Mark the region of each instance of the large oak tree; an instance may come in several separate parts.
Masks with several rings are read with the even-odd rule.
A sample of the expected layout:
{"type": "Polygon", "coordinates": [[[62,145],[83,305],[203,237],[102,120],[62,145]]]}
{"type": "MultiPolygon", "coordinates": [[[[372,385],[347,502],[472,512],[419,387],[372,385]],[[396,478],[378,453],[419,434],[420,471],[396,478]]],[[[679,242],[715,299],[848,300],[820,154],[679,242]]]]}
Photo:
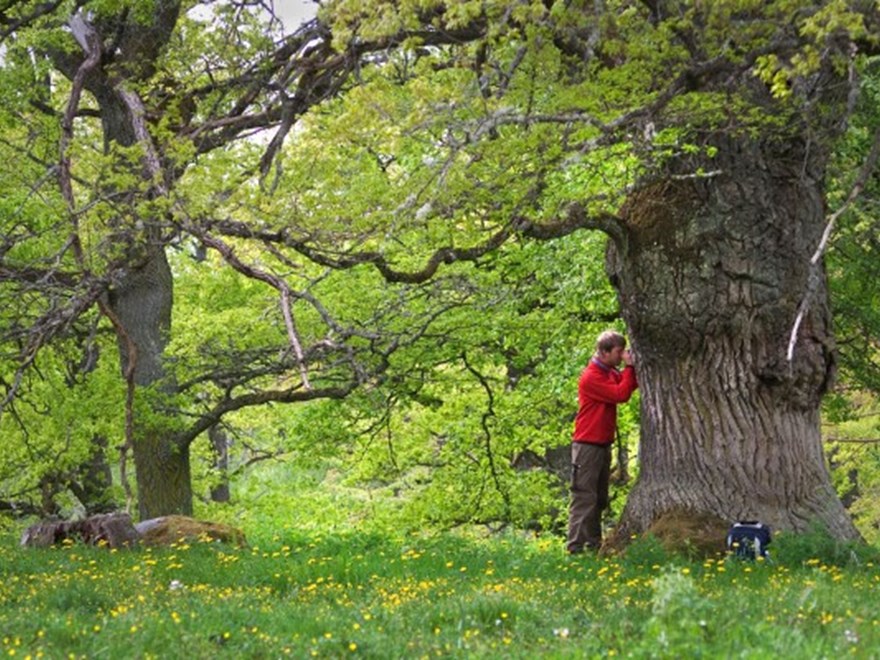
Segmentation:
{"type": "MultiPolygon", "coordinates": [[[[857,97],[859,49],[871,48],[872,7],[837,3],[620,3],[584,6],[498,5],[495,24],[488,6],[488,36],[446,58],[450,73],[434,60],[433,87],[417,86],[433,118],[407,107],[409,115],[393,115],[403,134],[435,140],[427,172],[443,183],[411,177],[422,186],[417,210],[455,222],[477,217],[488,226],[517,227],[538,235],[541,222],[563,218],[573,226],[599,229],[609,235],[608,272],[637,353],[642,390],[640,476],[623,513],[621,533],[640,532],[663,513],[682,509],[729,519],[758,518],[780,528],[802,530],[817,521],[844,539],[858,536],[830,483],[821,445],[818,407],[834,376],[835,348],[821,257],[839,209],[829,209],[825,200],[829,160],[857,97]]],[[[427,20],[415,8],[360,10],[340,2],[338,18],[354,40],[427,20]]],[[[876,159],[876,137],[863,169],[851,183],[856,194],[876,159]]],[[[476,5],[464,3],[453,8],[459,21],[473,21],[476,5]]],[[[354,257],[331,262],[343,267],[354,257]]]]}

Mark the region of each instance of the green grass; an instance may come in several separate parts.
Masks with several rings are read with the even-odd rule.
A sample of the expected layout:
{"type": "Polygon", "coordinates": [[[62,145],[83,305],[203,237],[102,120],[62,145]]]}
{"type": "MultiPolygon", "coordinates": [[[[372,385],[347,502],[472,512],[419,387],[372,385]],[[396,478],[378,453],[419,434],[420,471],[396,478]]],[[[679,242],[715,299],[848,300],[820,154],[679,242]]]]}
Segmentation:
{"type": "Polygon", "coordinates": [[[290,530],[244,550],[211,543],[182,544],[165,550],[112,551],[75,545],[46,550],[20,549],[11,534],[0,537],[0,651],[5,657],[188,658],[364,657],[373,658],[465,657],[563,658],[606,657],[670,658],[689,657],[876,657],[880,651],[880,565],[851,553],[836,553],[841,566],[807,554],[811,545],[798,538],[776,543],[783,561],[747,563],[722,557],[696,563],[668,556],[656,544],[644,539],[625,558],[565,557],[560,539],[510,536],[487,538],[454,533],[408,541],[352,532],[308,537],[290,530]]]}

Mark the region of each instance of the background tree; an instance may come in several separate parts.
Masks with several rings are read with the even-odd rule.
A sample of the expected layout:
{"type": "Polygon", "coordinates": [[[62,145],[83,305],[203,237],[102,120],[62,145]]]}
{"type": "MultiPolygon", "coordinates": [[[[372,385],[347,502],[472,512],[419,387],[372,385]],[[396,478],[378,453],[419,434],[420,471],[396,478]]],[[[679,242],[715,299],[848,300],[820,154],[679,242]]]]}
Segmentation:
{"type": "MultiPolygon", "coordinates": [[[[78,7],[21,2],[4,10],[1,19],[8,66],[3,70],[10,103],[4,105],[9,149],[31,169],[31,176],[19,182],[18,195],[37,209],[19,207],[11,217],[4,250],[5,294],[19,312],[6,336],[18,354],[20,367],[7,379],[7,404],[24,391],[25,370],[34,366],[40,348],[71,334],[95,307],[112,323],[119,343],[121,369],[128,384],[127,443],[134,454],[141,516],[192,511],[188,450],[193,437],[220,419],[219,411],[197,422],[197,430],[168,418],[173,398],[180,390],[165,362],[171,320],[173,279],[166,248],[181,239],[181,216],[176,216],[174,186],[194,158],[279,120],[282,94],[265,95],[274,78],[311,38],[306,33],[276,45],[244,4],[233,3],[220,10],[217,25],[185,15],[197,3],[159,2],[82,3],[78,7]],[[267,69],[259,61],[276,59],[267,69]]],[[[313,70],[298,101],[287,101],[285,107],[295,113],[328,91],[313,70]]],[[[274,81],[278,89],[296,89],[301,71],[274,81]]],[[[322,81],[331,84],[335,72],[346,67],[337,65],[322,81]]],[[[240,404],[224,402],[226,411],[240,404]]]]}
{"type": "MultiPolygon", "coordinates": [[[[439,248],[427,269],[413,275],[363,267],[347,275],[342,288],[328,274],[324,257],[311,262],[305,241],[317,228],[311,215],[265,224],[274,182],[263,178],[297,120],[312,106],[334,95],[372,53],[385,51],[391,42],[383,38],[335,51],[325,24],[313,21],[288,38],[266,30],[267,16],[250,4],[159,1],[83,3],[75,7],[23,2],[7,8],[0,16],[6,50],[6,148],[29,167],[16,182],[15,196],[26,201],[10,217],[3,255],[4,293],[10,313],[5,409],[19,422],[14,407],[37,395],[30,378],[40,380],[38,360],[48,360],[44,348],[85,330],[98,309],[117,335],[120,369],[127,384],[124,450],[134,454],[141,517],[192,510],[190,451],[193,440],[239,409],[271,403],[341,397],[381,376],[393,351],[418,339],[444,310],[456,307],[470,294],[452,279],[428,282],[441,261],[473,259],[499,245],[506,234],[474,251],[439,248]],[[169,251],[174,246],[196,251],[205,270],[226,264],[257,318],[225,328],[203,328],[171,347],[175,274],[193,266],[169,251]],[[276,132],[268,147],[243,140],[269,127],[276,132]],[[344,288],[365,294],[358,301],[338,293],[344,288]]],[[[485,27],[464,26],[456,29],[423,31],[423,42],[440,44],[479,35],[485,27]]],[[[359,236],[354,226],[344,238],[328,232],[335,252],[359,236]]],[[[335,181],[329,175],[323,183],[325,192],[335,181]]],[[[235,297],[224,291],[226,306],[235,297]]]]}

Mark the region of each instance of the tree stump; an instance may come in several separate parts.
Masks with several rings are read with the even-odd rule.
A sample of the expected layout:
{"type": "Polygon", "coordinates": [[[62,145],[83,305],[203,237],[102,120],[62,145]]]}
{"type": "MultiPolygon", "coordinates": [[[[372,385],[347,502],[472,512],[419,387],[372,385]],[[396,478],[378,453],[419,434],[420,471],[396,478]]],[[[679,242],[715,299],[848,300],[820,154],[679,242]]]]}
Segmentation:
{"type": "Polygon", "coordinates": [[[133,524],[129,514],[119,512],[92,516],[78,521],[41,521],[27,528],[21,538],[21,545],[25,547],[47,547],[68,541],[73,542],[79,541],[91,545],[102,545],[112,548],[132,547],[139,542],[140,536],[133,524]]]}

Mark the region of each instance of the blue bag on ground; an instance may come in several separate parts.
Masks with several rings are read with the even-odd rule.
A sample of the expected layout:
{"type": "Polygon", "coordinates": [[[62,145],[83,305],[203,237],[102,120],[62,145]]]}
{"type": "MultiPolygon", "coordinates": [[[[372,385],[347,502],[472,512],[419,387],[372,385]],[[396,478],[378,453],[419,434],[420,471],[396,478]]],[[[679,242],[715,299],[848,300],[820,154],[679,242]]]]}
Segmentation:
{"type": "Polygon", "coordinates": [[[728,551],[738,557],[745,559],[755,559],[759,557],[767,558],[767,547],[771,542],[771,531],[769,526],[757,521],[738,521],[731,526],[728,533],[726,543],[728,551]]]}

